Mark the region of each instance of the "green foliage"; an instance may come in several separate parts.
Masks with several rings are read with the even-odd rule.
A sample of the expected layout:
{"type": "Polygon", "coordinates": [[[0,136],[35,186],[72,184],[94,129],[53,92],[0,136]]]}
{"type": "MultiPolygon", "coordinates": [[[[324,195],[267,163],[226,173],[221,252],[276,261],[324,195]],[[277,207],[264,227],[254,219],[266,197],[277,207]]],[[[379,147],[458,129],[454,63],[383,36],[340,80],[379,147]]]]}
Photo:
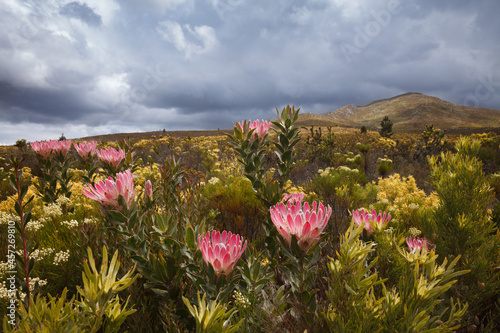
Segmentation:
{"type": "Polygon", "coordinates": [[[80,302],[77,302],[78,305],[94,314],[97,318],[101,318],[106,314],[114,314],[113,308],[118,300],[116,294],[130,286],[138,276],[132,277],[133,272],[135,268],[132,269],[120,279],[116,281],[120,266],[118,259],[118,251],[115,252],[108,267],[108,256],[106,247],[103,247],[102,260],[102,264],[99,271],[96,267],[95,261],[91,249],[88,249],[88,263],[84,263],[83,284],[83,289],[80,287],[77,288],[79,293],[83,298],[80,302]],[[109,303],[108,307],[102,306],[109,303]]]}
{"type": "Polygon", "coordinates": [[[466,273],[466,271],[453,271],[459,257],[447,266],[447,259],[440,265],[436,263],[437,256],[432,252],[428,253],[408,254],[405,250],[400,250],[401,254],[407,259],[405,274],[400,278],[398,286],[388,291],[376,272],[377,257],[373,258],[376,244],[371,242],[366,243],[358,238],[362,231],[362,226],[355,229],[352,225],[341,238],[340,249],[337,254],[337,259],[330,259],[328,266],[331,275],[327,296],[331,302],[324,316],[328,326],[331,332],[449,332],[458,328],[457,322],[465,313],[467,306],[460,303],[455,303],[451,298],[448,309],[442,307],[442,298],[455,282],[455,278],[466,273]]]}
{"type": "Polygon", "coordinates": [[[491,174],[488,178],[489,183],[494,193],[497,198],[500,198],[500,171],[499,173],[491,174]]]}
{"type": "Polygon", "coordinates": [[[370,149],[370,145],[368,144],[363,144],[359,142],[356,143],[356,148],[362,153],[367,153],[369,150],[370,149]]]}
{"type": "MultiPolygon", "coordinates": [[[[270,143],[267,132],[262,138],[253,134],[256,129],[250,130],[250,125],[247,120],[234,126],[234,136],[228,135],[229,143],[239,155],[238,161],[243,165],[245,175],[251,182],[253,188],[266,207],[270,207],[280,200],[285,192],[285,186],[290,179],[290,175],[294,165],[293,158],[295,147],[300,140],[300,129],[293,124],[297,121],[300,109],[288,106],[283,108],[281,112],[276,108],[278,121],[272,122],[272,129],[276,135],[272,142],[275,147],[274,154],[277,159],[273,159],[276,163],[278,174],[278,180],[270,179],[266,177],[265,155],[267,152],[267,147],[270,143]]],[[[264,220],[262,224],[265,232],[269,235],[272,225],[268,220],[264,220]]]]}
{"type": "Polygon", "coordinates": [[[360,129],[361,134],[367,133],[367,129],[365,125],[363,125],[360,129]]]}
{"type": "Polygon", "coordinates": [[[317,148],[332,148],[335,144],[335,135],[332,126],[327,126],[327,134],[323,137],[322,128],[318,126],[318,129],[314,129],[314,126],[311,126],[310,130],[310,134],[308,135],[306,143],[313,146],[321,146],[317,148]]]}
{"type": "Polygon", "coordinates": [[[386,157],[384,158],[378,158],[377,163],[378,163],[377,168],[378,171],[380,175],[385,176],[391,172],[392,172],[393,168],[393,161],[391,160],[386,157]]]}
{"type": "Polygon", "coordinates": [[[435,212],[431,229],[425,233],[438,235],[434,239],[438,252],[452,256],[462,255],[463,259],[460,266],[472,272],[460,280],[457,293],[470,302],[470,309],[467,322],[472,323],[475,315],[483,322],[487,322],[489,314],[494,310],[495,302],[500,294],[500,273],[496,267],[500,267],[500,242],[494,222],[490,219],[488,211],[493,199],[492,191],[483,172],[481,163],[476,157],[480,147],[479,141],[466,138],[460,138],[455,147],[457,154],[443,153],[438,157],[429,157],[432,184],[440,198],[441,203],[435,212]]]}
{"type": "Polygon", "coordinates": [[[118,253],[116,251],[108,267],[108,259],[106,247],[103,247],[103,260],[100,270],[96,269],[96,264],[90,249],[88,249],[89,263],[84,266],[85,270],[83,274],[84,288],[78,288],[79,296],[78,302],[74,297],[67,302],[67,288],[63,291],[59,298],[48,295],[49,301],[44,297],[40,296],[30,298],[31,303],[29,307],[21,305],[18,313],[20,318],[16,325],[12,325],[8,318],[4,318],[3,325],[4,332],[28,332],[39,333],[65,332],[114,333],[121,332],[120,328],[126,317],[135,312],[135,310],[127,310],[128,300],[122,306],[118,293],[127,288],[133,283],[137,276],[132,278],[133,269],[126,273],[121,279],[117,280],[120,263],[117,259],[118,253]]]}
{"type": "Polygon", "coordinates": [[[220,228],[226,230],[245,236],[251,239],[256,239],[261,230],[260,224],[265,218],[265,208],[252,188],[252,185],[247,178],[241,177],[231,176],[226,179],[211,178],[204,188],[203,193],[209,203],[209,207],[218,211],[219,213],[216,218],[217,223],[220,228]]]}
{"type": "Polygon", "coordinates": [[[250,180],[255,191],[259,191],[264,186],[265,180],[265,176],[264,157],[269,143],[267,134],[262,139],[255,135],[253,135],[255,129],[251,130],[249,128],[250,124],[246,119],[242,125],[244,127],[240,127],[239,124],[234,127],[234,136],[228,135],[229,140],[228,142],[235,150],[239,155],[238,161],[243,165],[245,176],[250,180]]]}
{"type": "Polygon", "coordinates": [[[29,310],[22,305],[18,313],[21,318],[17,328],[7,321],[6,317],[3,322],[3,332],[43,333],[64,332],[74,333],[84,331],[79,324],[84,324],[79,322],[78,313],[74,310],[74,298],[66,302],[67,290],[65,288],[59,298],[48,295],[49,301],[46,298],[39,295],[33,300],[29,310]]]}
{"type": "Polygon", "coordinates": [[[351,211],[356,207],[365,205],[367,203],[371,203],[376,197],[375,189],[370,185],[363,187],[367,182],[366,176],[357,169],[351,169],[348,167],[343,166],[336,168],[328,168],[321,170],[313,179],[310,185],[310,190],[318,194],[324,204],[333,204],[337,201],[351,211]]]}
{"type": "Polygon", "coordinates": [[[379,132],[382,137],[384,137],[388,138],[392,136],[394,134],[392,130],[393,126],[393,122],[390,120],[388,116],[385,116],[381,122],[381,125],[380,123],[381,128],[379,132]]]}
{"type": "Polygon", "coordinates": [[[261,307],[262,296],[265,292],[265,288],[272,284],[274,275],[270,266],[270,261],[263,257],[262,252],[246,256],[247,262],[237,267],[242,277],[238,286],[234,293],[234,304],[238,311],[235,315],[239,318],[244,320],[240,330],[244,332],[254,332],[261,322],[265,312],[261,307]]]}
{"type": "Polygon", "coordinates": [[[22,151],[26,150],[27,147],[27,143],[26,139],[20,139],[15,142],[14,146],[18,148],[22,151]]]}
{"type": "Polygon", "coordinates": [[[243,319],[233,325],[229,323],[230,320],[236,310],[234,308],[228,311],[225,305],[221,304],[217,300],[212,301],[208,305],[205,299],[205,295],[200,300],[200,293],[197,294],[198,306],[194,305],[194,307],[186,297],[182,297],[184,304],[188,307],[190,314],[196,319],[196,333],[217,333],[221,332],[228,333],[236,332],[241,324],[243,323],[243,319]]]}
{"type": "Polygon", "coordinates": [[[426,125],[426,130],[422,132],[420,142],[417,143],[417,147],[414,154],[414,159],[418,159],[430,155],[435,155],[442,151],[448,147],[448,143],[445,136],[445,131],[434,127],[433,125],[426,125]]]}

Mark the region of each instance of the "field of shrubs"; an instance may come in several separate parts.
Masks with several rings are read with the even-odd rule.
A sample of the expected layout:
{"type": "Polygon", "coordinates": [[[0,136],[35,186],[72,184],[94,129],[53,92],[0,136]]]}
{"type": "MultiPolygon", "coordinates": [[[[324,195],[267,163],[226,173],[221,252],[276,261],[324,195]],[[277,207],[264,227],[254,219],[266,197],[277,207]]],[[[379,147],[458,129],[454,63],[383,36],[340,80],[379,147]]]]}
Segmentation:
{"type": "Polygon", "coordinates": [[[182,138],[166,135],[140,140],[100,141],[54,140],[26,143],[21,140],[0,159],[0,309],[3,332],[413,332],[500,332],[500,135],[493,133],[451,135],[431,125],[419,134],[391,133],[333,127],[297,127],[298,110],[289,106],[277,111],[277,121],[245,121],[235,124],[232,135],[182,138]]]}

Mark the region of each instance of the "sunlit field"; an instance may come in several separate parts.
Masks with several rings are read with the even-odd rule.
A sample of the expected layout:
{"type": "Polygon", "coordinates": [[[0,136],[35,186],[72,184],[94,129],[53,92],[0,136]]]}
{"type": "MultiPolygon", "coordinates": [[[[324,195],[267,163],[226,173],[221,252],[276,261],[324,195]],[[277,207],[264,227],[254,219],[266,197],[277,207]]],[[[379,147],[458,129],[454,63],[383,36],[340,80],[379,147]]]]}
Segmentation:
{"type": "Polygon", "coordinates": [[[3,332],[400,332],[500,332],[500,135],[493,133],[451,135],[431,125],[422,133],[381,133],[360,128],[296,126],[298,110],[286,106],[274,122],[242,120],[229,135],[177,137],[164,133],[146,139],[110,141],[52,140],[27,143],[20,140],[15,147],[2,147],[0,163],[0,304],[3,332]]]}

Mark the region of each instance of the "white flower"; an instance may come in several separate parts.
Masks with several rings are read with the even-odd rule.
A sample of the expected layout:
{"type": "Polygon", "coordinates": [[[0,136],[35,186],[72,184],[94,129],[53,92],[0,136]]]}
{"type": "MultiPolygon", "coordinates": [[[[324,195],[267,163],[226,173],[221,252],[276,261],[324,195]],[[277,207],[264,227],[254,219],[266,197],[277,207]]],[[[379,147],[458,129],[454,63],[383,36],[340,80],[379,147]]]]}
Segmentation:
{"type": "Polygon", "coordinates": [[[419,204],[417,203],[410,203],[409,205],[409,209],[414,210],[418,209],[419,208],[419,204]]]}
{"type": "Polygon", "coordinates": [[[60,206],[64,205],[69,206],[71,206],[71,202],[70,198],[69,198],[65,196],[60,196],[56,199],[56,203],[60,206]]]}
{"type": "Polygon", "coordinates": [[[67,251],[61,251],[55,254],[53,264],[57,266],[58,265],[61,263],[69,261],[68,260],[70,255],[69,250],[65,250],[67,251]]]}
{"type": "Polygon", "coordinates": [[[62,220],[61,225],[65,225],[70,228],[75,228],[79,226],[79,225],[78,221],[77,221],[73,219],[74,220],[68,221],[63,221],[62,220]]]}
{"type": "Polygon", "coordinates": [[[236,290],[235,291],[234,293],[235,305],[244,309],[245,309],[251,305],[249,300],[243,294],[236,290]]]}
{"type": "Polygon", "coordinates": [[[42,217],[37,220],[31,221],[27,224],[26,229],[28,231],[36,232],[37,231],[43,227],[46,221],[46,218],[42,217]]]}
{"type": "Polygon", "coordinates": [[[214,185],[220,182],[220,179],[216,177],[212,177],[209,181],[208,179],[208,183],[211,183],[209,184],[214,185]]]}
{"type": "Polygon", "coordinates": [[[97,224],[97,219],[87,218],[85,218],[83,222],[83,224],[97,224]]]}
{"type": "Polygon", "coordinates": [[[0,226],[5,224],[6,225],[7,225],[9,221],[19,221],[19,217],[18,216],[14,216],[9,213],[5,213],[7,212],[0,211],[0,226]]]}
{"type": "Polygon", "coordinates": [[[43,207],[44,215],[47,215],[51,217],[57,217],[62,215],[62,211],[60,206],[57,204],[48,204],[48,205],[43,207]]]}
{"type": "MultiPolygon", "coordinates": [[[[29,256],[29,259],[34,259],[38,261],[43,259],[46,255],[52,254],[54,251],[54,249],[52,248],[47,248],[45,249],[37,249],[32,252],[29,256]]],[[[18,250],[17,253],[18,255],[22,256],[24,255],[22,250],[18,250]]]]}

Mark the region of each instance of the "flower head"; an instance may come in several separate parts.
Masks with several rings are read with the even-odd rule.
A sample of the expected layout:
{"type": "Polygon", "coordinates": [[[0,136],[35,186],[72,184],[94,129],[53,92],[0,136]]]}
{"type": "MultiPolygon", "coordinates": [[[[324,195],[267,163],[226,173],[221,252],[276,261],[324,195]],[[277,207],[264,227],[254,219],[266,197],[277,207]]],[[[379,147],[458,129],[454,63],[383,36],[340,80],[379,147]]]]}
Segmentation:
{"type": "Polygon", "coordinates": [[[253,122],[245,120],[246,121],[238,122],[237,121],[236,125],[242,133],[246,133],[245,127],[248,122],[248,130],[254,130],[251,135],[251,139],[255,139],[257,136],[259,139],[259,141],[262,141],[267,134],[271,126],[271,122],[262,120],[262,121],[257,120],[253,122]]]}
{"type": "Polygon", "coordinates": [[[96,151],[97,143],[98,142],[92,141],[90,143],[86,142],[78,143],[80,144],[74,143],[74,147],[81,158],[85,161],[88,159],[90,153],[90,156],[94,156],[97,155],[97,149],[96,151]]]}
{"type": "Polygon", "coordinates": [[[52,140],[48,141],[44,140],[44,141],[37,142],[39,141],[31,142],[30,144],[31,148],[35,151],[36,154],[40,155],[43,159],[47,159],[50,155],[53,149],[53,147],[52,140]]]}
{"type": "Polygon", "coordinates": [[[202,237],[198,234],[198,245],[202,253],[204,260],[207,264],[211,264],[217,276],[222,274],[227,275],[232,271],[246,248],[247,242],[243,243],[243,239],[238,235],[225,231],[221,232],[213,230],[211,234],[208,232],[202,237]]]}
{"type": "Polygon", "coordinates": [[[266,135],[267,135],[269,130],[271,126],[271,122],[266,121],[262,120],[260,123],[257,119],[256,121],[250,123],[249,128],[250,130],[254,129],[254,131],[252,134],[252,138],[258,137],[261,142],[266,135]]]}
{"type": "Polygon", "coordinates": [[[301,200],[294,203],[289,200],[286,204],[281,202],[270,208],[271,218],[281,236],[284,238],[289,246],[291,243],[291,237],[296,236],[300,249],[307,251],[312,245],[318,241],[332,213],[330,205],[326,209],[322,203],[313,202],[312,209],[307,202],[302,205],[301,200]]]}
{"type": "Polygon", "coordinates": [[[380,210],[378,214],[374,209],[371,213],[369,213],[363,209],[358,209],[353,212],[353,221],[359,226],[363,226],[366,230],[368,237],[372,234],[374,230],[374,226],[378,230],[382,230],[387,223],[391,220],[391,215],[381,211],[380,210]]]}
{"type": "Polygon", "coordinates": [[[152,185],[152,184],[150,180],[147,180],[145,184],[145,188],[144,192],[146,196],[148,196],[151,200],[153,196],[152,185]]]}
{"type": "Polygon", "coordinates": [[[289,201],[290,202],[293,204],[293,203],[302,202],[305,196],[305,194],[303,193],[293,193],[291,194],[285,194],[283,197],[282,201],[285,202],[289,201]]]}
{"type": "Polygon", "coordinates": [[[125,172],[121,172],[116,175],[116,181],[111,177],[104,181],[100,181],[93,186],[89,184],[81,191],[84,195],[103,204],[103,205],[118,209],[121,208],[118,199],[121,194],[128,208],[130,208],[135,198],[135,191],[132,174],[130,170],[126,170],[125,172]]]}
{"type": "Polygon", "coordinates": [[[109,148],[107,149],[99,150],[98,149],[97,154],[100,160],[105,163],[112,166],[116,169],[118,169],[118,168],[121,163],[125,158],[125,152],[121,149],[117,150],[113,148],[109,148]]]}
{"type": "Polygon", "coordinates": [[[53,141],[53,150],[54,152],[62,154],[64,156],[66,156],[68,153],[71,147],[71,140],[61,140],[57,141],[53,141]]]}
{"type": "Polygon", "coordinates": [[[61,141],[53,140],[45,140],[39,142],[35,141],[30,143],[30,145],[34,151],[44,159],[46,159],[50,156],[52,152],[59,153],[65,156],[67,155],[71,147],[71,140],[59,140],[61,141]]]}
{"type": "Polygon", "coordinates": [[[411,253],[421,252],[423,249],[425,252],[429,252],[429,247],[430,243],[424,238],[408,237],[407,239],[406,237],[406,242],[411,253]]]}

